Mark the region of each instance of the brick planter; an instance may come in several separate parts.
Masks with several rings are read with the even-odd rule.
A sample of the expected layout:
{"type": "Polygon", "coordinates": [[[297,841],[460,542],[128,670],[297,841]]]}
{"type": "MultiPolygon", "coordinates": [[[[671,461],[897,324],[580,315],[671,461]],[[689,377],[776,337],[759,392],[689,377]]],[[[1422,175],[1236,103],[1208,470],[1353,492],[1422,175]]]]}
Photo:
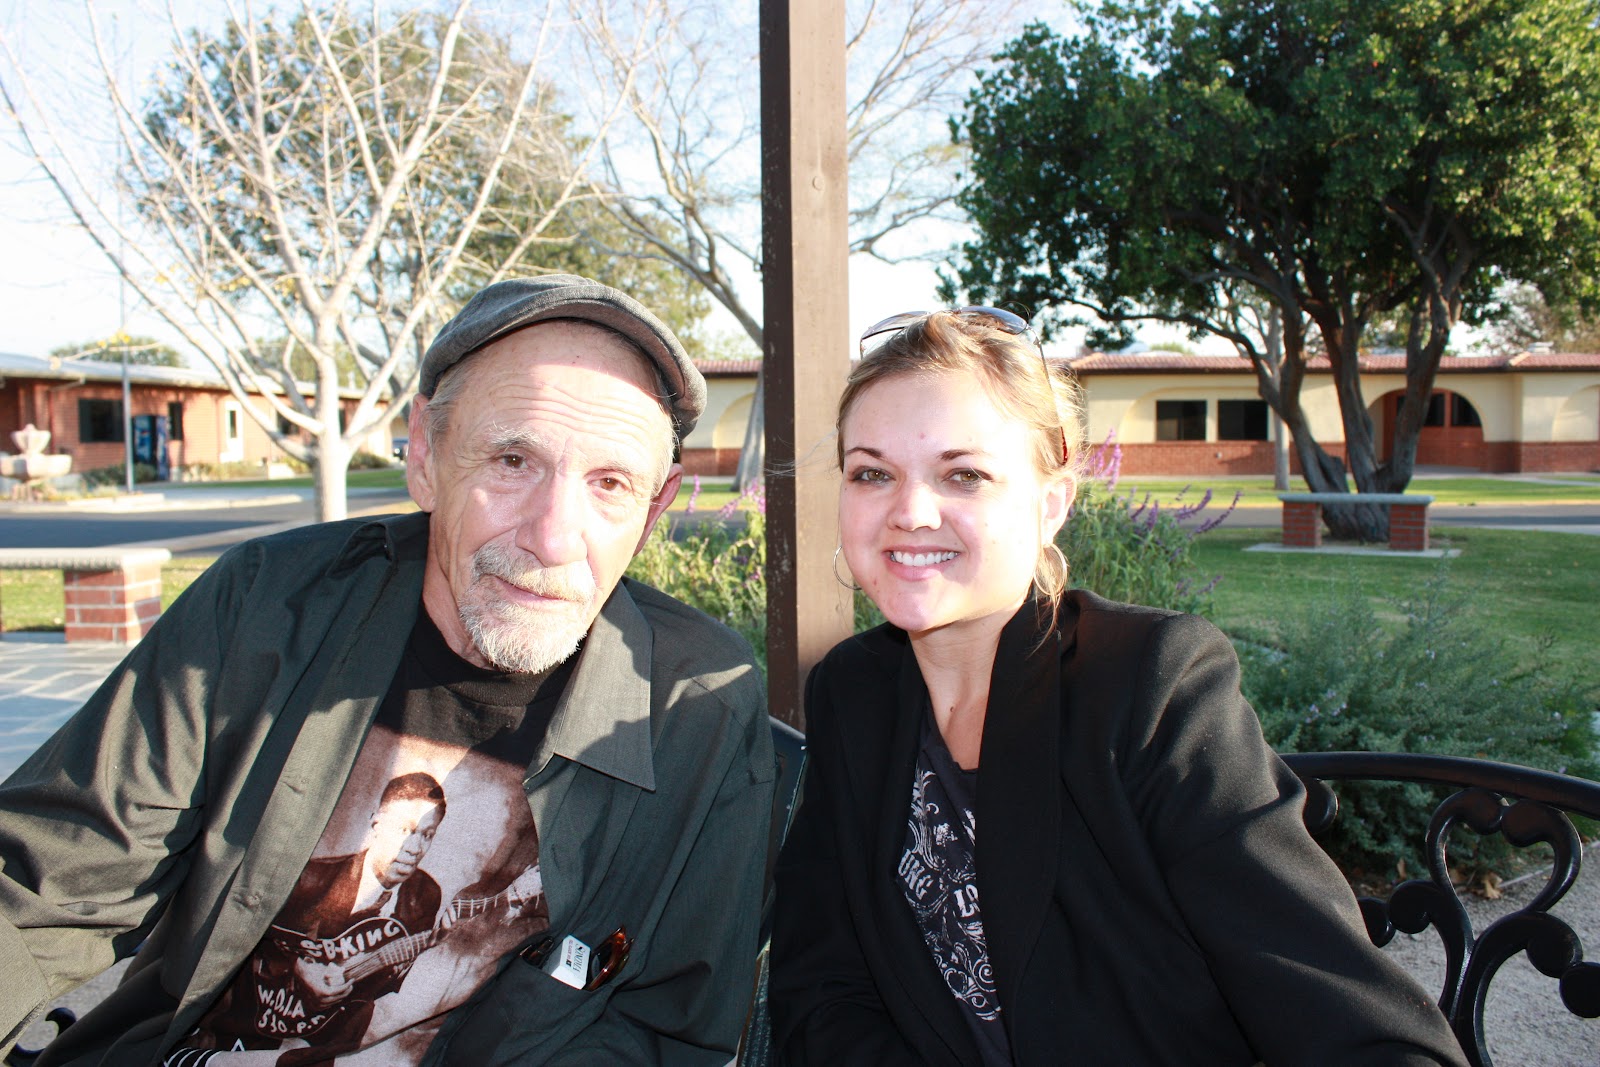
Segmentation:
{"type": "Polygon", "coordinates": [[[1322,543],[1322,508],[1323,504],[1360,503],[1383,505],[1389,509],[1390,549],[1398,551],[1423,551],[1429,548],[1428,506],[1434,499],[1432,495],[1395,493],[1389,494],[1306,493],[1278,493],[1282,506],[1282,545],[1293,548],[1319,548],[1322,543]]]}
{"type": "Polygon", "coordinates": [[[161,611],[161,567],[172,555],[165,549],[12,549],[0,550],[0,568],[59,570],[63,572],[65,638],[67,642],[94,642],[133,645],[153,626],[161,611]]]}

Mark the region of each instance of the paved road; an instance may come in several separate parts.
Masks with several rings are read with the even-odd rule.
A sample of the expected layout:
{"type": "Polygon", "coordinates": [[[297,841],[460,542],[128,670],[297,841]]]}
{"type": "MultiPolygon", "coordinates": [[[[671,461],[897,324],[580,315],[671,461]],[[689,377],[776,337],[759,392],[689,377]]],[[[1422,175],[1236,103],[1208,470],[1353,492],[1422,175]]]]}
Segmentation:
{"type": "MultiPolygon", "coordinates": [[[[260,534],[315,521],[315,508],[310,489],[255,489],[240,493],[204,489],[176,491],[150,499],[96,506],[30,505],[0,505],[0,547],[97,547],[128,544],[151,544],[184,555],[215,555],[238,542],[260,534]]],[[[394,510],[409,502],[405,489],[353,489],[347,498],[351,515],[394,510]]]]}

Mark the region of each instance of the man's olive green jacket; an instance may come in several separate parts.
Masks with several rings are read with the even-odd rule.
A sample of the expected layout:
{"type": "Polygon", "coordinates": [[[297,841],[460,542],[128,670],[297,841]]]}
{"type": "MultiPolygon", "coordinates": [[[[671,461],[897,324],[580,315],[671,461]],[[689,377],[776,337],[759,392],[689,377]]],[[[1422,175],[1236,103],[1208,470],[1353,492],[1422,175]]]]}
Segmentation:
{"type": "MultiPolygon", "coordinates": [[[[309,859],[398,664],[418,612],[427,539],[426,514],[312,526],[240,545],[217,562],[172,607],[76,715],[0,788],[0,1050],[51,1000],[127,955],[136,956],[119,988],[54,1042],[39,1064],[154,1064],[189,1030],[265,932],[309,859]]],[[[597,943],[622,924],[637,941],[619,977],[594,993],[573,990],[513,957],[475,998],[449,1015],[426,1063],[725,1063],[734,1051],[751,988],[774,766],[761,680],[744,641],[700,613],[631,580],[616,589],[593,626],[549,732],[525,776],[554,933],[597,943]]]]}

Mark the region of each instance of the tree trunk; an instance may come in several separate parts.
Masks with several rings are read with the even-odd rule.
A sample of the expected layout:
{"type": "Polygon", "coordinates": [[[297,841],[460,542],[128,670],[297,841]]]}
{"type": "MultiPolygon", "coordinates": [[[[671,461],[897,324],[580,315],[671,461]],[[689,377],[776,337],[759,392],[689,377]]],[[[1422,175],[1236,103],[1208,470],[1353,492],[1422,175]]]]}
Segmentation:
{"type": "MultiPolygon", "coordinates": [[[[1276,407],[1272,407],[1272,434],[1274,457],[1274,487],[1277,492],[1288,491],[1290,474],[1289,443],[1286,424],[1276,407]]],[[[1284,353],[1284,329],[1282,308],[1274,303],[1270,309],[1265,341],[1267,360],[1275,367],[1282,368],[1284,353]]]]}
{"type": "Polygon", "coordinates": [[[346,497],[349,450],[338,430],[336,419],[331,429],[319,436],[316,460],[313,466],[317,520],[323,522],[336,521],[347,517],[347,501],[346,497]]]}
{"type": "Polygon", "coordinates": [[[732,489],[737,493],[745,493],[761,480],[764,465],[765,451],[764,416],[764,369],[758,372],[757,383],[732,489]]]}
{"type": "MultiPolygon", "coordinates": [[[[1312,485],[1314,492],[1350,492],[1343,475],[1346,468],[1356,483],[1357,493],[1381,491],[1372,421],[1367,413],[1360,383],[1359,342],[1365,323],[1344,298],[1332,321],[1314,315],[1324,341],[1338,398],[1345,441],[1345,457],[1336,480],[1328,478],[1326,486],[1312,485]]],[[[1322,513],[1326,527],[1335,539],[1368,543],[1388,541],[1389,533],[1388,509],[1382,505],[1365,504],[1354,498],[1350,504],[1323,505],[1322,513]]]]}
{"type": "Polygon", "coordinates": [[[1274,489],[1279,492],[1287,491],[1289,487],[1290,471],[1290,442],[1287,427],[1281,416],[1274,410],[1272,414],[1272,431],[1274,458],[1274,489]]]}
{"type": "Polygon", "coordinates": [[[316,437],[317,451],[313,472],[318,522],[339,521],[347,516],[346,486],[350,449],[343,436],[337,364],[333,358],[318,359],[315,410],[321,426],[316,437]]]}

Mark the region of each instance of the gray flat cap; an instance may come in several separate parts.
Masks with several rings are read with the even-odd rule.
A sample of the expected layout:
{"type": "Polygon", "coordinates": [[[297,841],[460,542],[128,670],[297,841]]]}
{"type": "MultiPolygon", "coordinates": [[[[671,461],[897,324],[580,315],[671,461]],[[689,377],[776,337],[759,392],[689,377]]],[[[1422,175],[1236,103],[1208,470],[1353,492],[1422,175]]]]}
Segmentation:
{"type": "Polygon", "coordinates": [[[609,327],[635,342],[651,359],[667,391],[666,404],[680,439],[692,431],[706,404],[706,388],[704,380],[671,330],[645,307],[619,290],[579,276],[564,274],[502,281],[480,290],[439,332],[423,357],[419,384],[419,394],[431,398],[442,375],[468,354],[523,327],[551,319],[578,319],[609,327]]]}

